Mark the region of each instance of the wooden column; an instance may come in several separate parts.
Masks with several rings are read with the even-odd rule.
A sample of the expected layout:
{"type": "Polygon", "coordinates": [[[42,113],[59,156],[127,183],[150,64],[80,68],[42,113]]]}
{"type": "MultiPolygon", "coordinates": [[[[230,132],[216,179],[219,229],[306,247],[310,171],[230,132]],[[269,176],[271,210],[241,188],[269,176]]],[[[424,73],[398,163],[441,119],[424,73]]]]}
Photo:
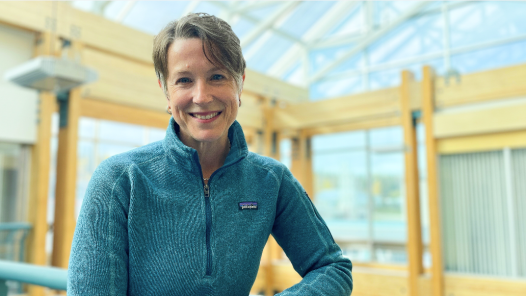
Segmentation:
{"type": "MultiPolygon", "coordinates": [[[[33,227],[27,239],[27,259],[29,263],[37,265],[47,265],[48,262],[45,248],[48,229],[47,215],[49,182],[50,164],[50,150],[52,126],[52,116],[56,109],[56,99],[54,93],[41,92],[39,96],[39,102],[37,128],[37,142],[32,146],[31,153],[31,181],[28,212],[28,218],[33,227]]],[[[52,34],[47,32],[38,34],[36,41],[34,56],[47,55],[56,55],[55,44],[59,42],[52,34]]],[[[44,288],[38,286],[30,285],[28,293],[32,296],[44,296],[44,288]]],[[[28,112],[33,112],[33,110],[28,110],[28,112]]]]}
{"type": "Polygon", "coordinates": [[[300,154],[301,160],[300,164],[301,168],[301,183],[307,193],[312,200],[314,196],[313,181],[312,161],[311,136],[307,135],[307,134],[304,130],[300,134],[300,154]]]}
{"type": "Polygon", "coordinates": [[[71,245],[76,222],[75,213],[75,195],[77,168],[77,151],[78,129],[78,123],[80,112],[80,89],[70,91],[67,106],[60,106],[62,112],[67,112],[67,123],[62,122],[59,130],[57,160],[57,169],[55,203],[54,236],[53,244],[52,265],[58,267],[67,268],[69,259],[71,245]]]}
{"type": "Polygon", "coordinates": [[[405,152],[404,156],[405,162],[405,181],[407,221],[407,232],[408,238],[407,242],[408,266],[409,275],[408,280],[409,296],[418,296],[419,287],[418,282],[420,276],[423,272],[422,255],[421,221],[420,216],[419,183],[417,156],[418,149],[416,133],[416,126],[411,107],[411,86],[414,80],[412,73],[408,71],[402,71],[402,82],[400,87],[401,109],[401,116],[404,133],[404,142],[405,152]]]}
{"type": "MultiPolygon", "coordinates": [[[[58,139],[57,166],[55,202],[54,237],[53,242],[52,265],[58,267],[67,268],[69,260],[71,246],[76,223],[75,211],[76,193],[77,159],[78,125],[81,112],[80,108],[81,104],[81,99],[80,88],[76,88],[69,91],[69,95],[58,96],[59,102],[60,124],[58,139]]],[[[67,50],[70,59],[75,59],[80,62],[80,55],[82,51],[82,44],[74,41],[67,50]]]]}
{"type": "Polygon", "coordinates": [[[423,119],[425,126],[427,163],[428,185],[428,192],[430,223],[430,248],[432,260],[432,265],[431,269],[432,277],[432,296],[444,296],[444,278],[443,267],[442,248],[440,214],[439,192],[437,170],[437,143],[434,137],[434,128],[433,124],[434,114],[434,83],[435,77],[431,67],[425,66],[423,69],[422,92],[423,106],[422,105],[423,119]]]}
{"type": "MultiPolygon", "coordinates": [[[[265,121],[264,140],[263,155],[279,160],[279,143],[277,143],[278,135],[273,126],[273,104],[268,100],[264,110],[265,121]]],[[[275,287],[272,265],[275,260],[281,259],[282,250],[272,235],[270,236],[267,242],[266,249],[266,259],[265,257],[266,271],[265,296],[274,295],[275,287]]]]}
{"type": "Polygon", "coordinates": [[[291,137],[292,143],[292,158],[291,171],[294,176],[301,184],[309,196],[312,198],[314,193],[313,190],[313,179],[311,149],[311,137],[304,131],[298,131],[297,136],[291,137]]]}

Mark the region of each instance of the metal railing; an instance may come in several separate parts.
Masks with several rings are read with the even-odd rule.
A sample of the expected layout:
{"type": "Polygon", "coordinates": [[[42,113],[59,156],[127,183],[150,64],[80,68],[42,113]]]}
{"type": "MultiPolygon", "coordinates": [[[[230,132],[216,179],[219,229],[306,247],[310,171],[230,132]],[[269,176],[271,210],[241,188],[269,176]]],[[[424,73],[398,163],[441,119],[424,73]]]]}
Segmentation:
{"type": "Polygon", "coordinates": [[[7,296],[8,289],[7,288],[6,281],[13,281],[47,287],[52,289],[61,290],[66,290],[67,286],[67,270],[59,268],[40,266],[24,263],[22,263],[0,260],[0,296],[7,296]]]}
{"type": "Polygon", "coordinates": [[[14,222],[10,223],[0,223],[0,259],[23,262],[24,261],[25,245],[25,239],[27,235],[32,228],[31,223],[14,222]]]}
{"type": "MultiPolygon", "coordinates": [[[[16,261],[20,262],[24,262],[25,248],[25,241],[27,236],[31,230],[33,226],[29,223],[17,222],[10,222],[8,223],[0,223],[0,260],[16,261]]],[[[16,290],[19,294],[22,293],[22,285],[19,283],[13,283],[10,290],[14,291],[16,290]]]]}

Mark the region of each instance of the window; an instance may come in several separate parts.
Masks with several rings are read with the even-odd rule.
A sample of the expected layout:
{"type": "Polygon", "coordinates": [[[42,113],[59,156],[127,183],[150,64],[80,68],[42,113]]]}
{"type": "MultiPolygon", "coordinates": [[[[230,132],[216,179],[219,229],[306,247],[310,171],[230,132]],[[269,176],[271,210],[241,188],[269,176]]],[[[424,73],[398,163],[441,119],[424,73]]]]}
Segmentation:
{"type": "Polygon", "coordinates": [[[387,263],[403,263],[407,261],[405,248],[406,236],[405,190],[404,182],[403,134],[402,127],[389,127],[364,131],[357,131],[334,134],[314,136],[312,140],[315,201],[316,206],[329,227],[336,241],[347,256],[356,261],[375,261],[387,263]]]}

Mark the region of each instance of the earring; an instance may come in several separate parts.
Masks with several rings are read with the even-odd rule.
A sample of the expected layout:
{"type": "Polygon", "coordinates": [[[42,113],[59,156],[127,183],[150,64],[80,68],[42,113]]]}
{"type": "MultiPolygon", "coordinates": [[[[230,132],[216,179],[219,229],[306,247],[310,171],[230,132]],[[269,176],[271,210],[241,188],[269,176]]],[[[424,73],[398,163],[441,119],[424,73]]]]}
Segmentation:
{"type": "Polygon", "coordinates": [[[169,106],[167,106],[166,109],[166,113],[170,114],[171,116],[172,114],[172,113],[169,106]]]}

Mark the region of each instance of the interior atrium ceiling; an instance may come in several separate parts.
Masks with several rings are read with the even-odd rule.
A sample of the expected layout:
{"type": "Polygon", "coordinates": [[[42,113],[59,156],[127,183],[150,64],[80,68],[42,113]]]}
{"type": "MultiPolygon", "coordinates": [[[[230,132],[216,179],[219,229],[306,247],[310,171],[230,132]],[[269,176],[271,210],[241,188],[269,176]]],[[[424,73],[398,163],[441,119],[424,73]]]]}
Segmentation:
{"type": "Polygon", "coordinates": [[[526,1],[307,1],[75,1],[71,1],[74,7],[94,13],[123,24],[151,34],[157,34],[168,22],[191,12],[203,12],[219,16],[229,22],[240,39],[249,68],[286,81],[310,88],[310,97],[314,100],[394,86],[400,82],[400,71],[404,69],[412,70],[418,79],[422,65],[432,65],[440,75],[450,76],[526,62],[526,1]]]}

